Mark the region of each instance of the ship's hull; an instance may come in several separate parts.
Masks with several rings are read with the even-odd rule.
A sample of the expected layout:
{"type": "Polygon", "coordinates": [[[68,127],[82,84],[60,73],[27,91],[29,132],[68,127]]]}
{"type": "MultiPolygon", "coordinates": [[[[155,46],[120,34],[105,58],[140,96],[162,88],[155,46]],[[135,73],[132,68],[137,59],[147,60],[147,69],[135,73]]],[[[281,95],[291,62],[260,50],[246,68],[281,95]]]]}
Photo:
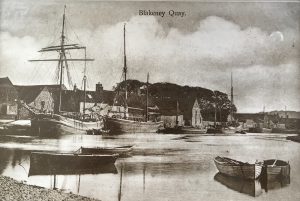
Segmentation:
{"type": "Polygon", "coordinates": [[[162,122],[142,122],[124,119],[110,118],[110,117],[106,119],[107,127],[110,131],[111,134],[133,133],[156,133],[161,125],[162,127],[162,122]]]}
{"type": "Polygon", "coordinates": [[[68,134],[86,134],[87,130],[98,129],[102,129],[103,127],[103,121],[87,122],[78,120],[61,116],[62,115],[55,115],[49,116],[51,115],[48,116],[38,117],[31,120],[31,128],[33,133],[42,136],[46,136],[53,137],[68,134]]]}
{"type": "Polygon", "coordinates": [[[184,127],[181,129],[183,134],[205,134],[207,133],[207,129],[203,128],[198,128],[188,127],[184,127]]]}
{"type": "Polygon", "coordinates": [[[272,129],[265,128],[261,128],[255,127],[257,128],[249,128],[249,132],[252,133],[271,133],[272,129]]]}

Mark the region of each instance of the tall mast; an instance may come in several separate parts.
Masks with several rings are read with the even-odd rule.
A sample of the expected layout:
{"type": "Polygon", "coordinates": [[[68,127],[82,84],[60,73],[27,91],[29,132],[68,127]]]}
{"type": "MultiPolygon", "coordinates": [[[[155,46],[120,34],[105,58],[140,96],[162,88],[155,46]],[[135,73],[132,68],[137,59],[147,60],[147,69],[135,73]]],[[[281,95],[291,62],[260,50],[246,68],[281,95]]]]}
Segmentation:
{"type": "Polygon", "coordinates": [[[124,53],[123,51],[124,55],[124,64],[123,71],[124,75],[125,91],[125,118],[127,118],[127,107],[128,109],[127,100],[128,96],[127,92],[128,94],[127,89],[127,70],[126,55],[126,26],[125,28],[126,24],[125,22],[124,24],[124,34],[123,32],[124,36],[124,53]]]}
{"type": "MultiPolygon", "coordinates": [[[[87,81],[86,72],[86,59],[84,62],[84,75],[83,79],[84,89],[84,97],[83,110],[83,114],[85,114],[86,104],[86,79],[87,81]]],[[[86,58],[86,48],[84,48],[85,52],[85,60],[86,58]]],[[[84,116],[83,117],[84,119],[84,116]]]]}
{"type": "Polygon", "coordinates": [[[231,115],[230,119],[232,123],[233,120],[233,81],[232,70],[231,72],[231,97],[230,112],[230,117],[231,115]]]}
{"type": "Polygon", "coordinates": [[[147,74],[147,83],[146,98],[146,123],[149,119],[148,110],[149,100],[148,102],[148,97],[149,93],[148,95],[149,80],[149,71],[147,74]]]}
{"type": "Polygon", "coordinates": [[[63,57],[65,57],[64,46],[64,42],[65,38],[64,34],[65,22],[65,14],[66,6],[64,6],[63,20],[61,36],[61,45],[60,58],[58,62],[59,62],[60,66],[60,84],[59,97],[59,101],[58,112],[62,111],[61,110],[62,93],[62,89],[63,73],[63,59],[67,59],[63,57]]]}
{"type": "Polygon", "coordinates": [[[179,107],[179,103],[177,99],[176,108],[176,125],[177,127],[179,122],[178,121],[179,107]]]}

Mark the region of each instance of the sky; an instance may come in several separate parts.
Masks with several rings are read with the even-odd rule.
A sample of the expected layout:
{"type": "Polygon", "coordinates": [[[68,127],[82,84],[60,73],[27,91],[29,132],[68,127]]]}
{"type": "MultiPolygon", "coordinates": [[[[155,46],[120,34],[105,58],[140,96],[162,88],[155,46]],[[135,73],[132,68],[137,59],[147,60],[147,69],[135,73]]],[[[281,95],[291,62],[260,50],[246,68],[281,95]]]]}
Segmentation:
{"type": "MultiPolygon", "coordinates": [[[[0,77],[9,77],[14,84],[57,84],[57,62],[27,62],[31,59],[58,58],[56,54],[42,53],[38,52],[41,48],[52,45],[59,45],[63,11],[66,4],[66,29],[67,43],[78,43],[87,47],[87,56],[96,60],[87,64],[88,89],[94,90],[97,82],[103,83],[104,89],[109,90],[121,80],[123,61],[123,26],[126,22],[126,49],[128,72],[128,78],[146,81],[147,73],[150,73],[150,82],[169,82],[181,85],[197,86],[220,91],[230,94],[230,74],[233,73],[234,100],[239,112],[262,112],[264,105],[266,111],[277,110],[293,110],[300,111],[300,43],[299,36],[300,2],[220,2],[216,3],[200,2],[124,2],[74,1],[0,0],[0,77]],[[139,16],[139,10],[162,11],[166,12],[165,16],[139,16]],[[171,16],[167,13],[171,10],[178,12],[185,12],[184,16],[171,16]]],[[[84,66],[83,62],[70,62],[69,66],[73,84],[81,88],[84,66]]],[[[83,58],[84,54],[78,51],[70,53],[72,58],[83,58]]],[[[69,87],[65,75],[64,83],[69,87]]]]}

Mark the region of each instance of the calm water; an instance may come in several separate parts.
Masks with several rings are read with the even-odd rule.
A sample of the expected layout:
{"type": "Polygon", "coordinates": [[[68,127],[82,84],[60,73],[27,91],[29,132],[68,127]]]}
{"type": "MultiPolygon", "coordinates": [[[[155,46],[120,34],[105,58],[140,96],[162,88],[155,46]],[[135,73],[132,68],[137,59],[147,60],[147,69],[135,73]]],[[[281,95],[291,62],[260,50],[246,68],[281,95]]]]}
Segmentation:
{"type": "Polygon", "coordinates": [[[29,184],[51,188],[55,187],[78,194],[107,201],[120,200],[170,200],[174,201],[191,200],[294,200],[300,200],[300,193],[299,189],[300,183],[300,144],[285,140],[285,135],[250,134],[233,136],[193,136],[180,138],[185,135],[176,135],[140,134],[138,135],[124,135],[106,138],[99,136],[67,136],[60,139],[42,139],[35,137],[0,136],[0,173],[29,184]],[[111,170],[94,174],[28,176],[30,161],[29,157],[32,150],[47,150],[72,151],[77,149],[81,146],[98,146],[127,145],[134,144],[133,157],[119,158],[111,170]],[[218,155],[230,157],[240,160],[251,162],[266,159],[275,158],[289,161],[291,166],[291,174],[290,181],[277,181],[270,183],[265,187],[258,181],[252,182],[223,177],[218,172],[213,162],[213,158],[218,155]]]}

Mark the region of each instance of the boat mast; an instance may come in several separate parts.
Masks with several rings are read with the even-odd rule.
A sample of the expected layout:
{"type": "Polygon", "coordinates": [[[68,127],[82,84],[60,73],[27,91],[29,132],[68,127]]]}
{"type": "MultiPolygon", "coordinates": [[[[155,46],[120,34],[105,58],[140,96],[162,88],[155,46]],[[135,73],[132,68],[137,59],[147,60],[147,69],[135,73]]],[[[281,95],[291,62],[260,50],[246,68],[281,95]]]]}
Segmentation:
{"type": "Polygon", "coordinates": [[[233,118],[233,84],[232,71],[231,74],[231,97],[230,112],[230,120],[232,124],[233,118]]]}
{"type": "Polygon", "coordinates": [[[178,127],[178,122],[179,124],[178,120],[179,108],[179,103],[177,99],[176,108],[176,127],[178,127]]]}
{"type": "Polygon", "coordinates": [[[64,6],[63,20],[61,36],[61,45],[60,58],[58,62],[59,62],[60,66],[60,82],[59,95],[59,99],[58,112],[61,112],[62,93],[62,86],[63,70],[64,66],[63,65],[63,60],[62,62],[64,55],[65,57],[64,46],[64,42],[65,38],[64,34],[65,22],[65,14],[66,6],[64,6]]]}
{"type": "Polygon", "coordinates": [[[149,101],[148,99],[149,93],[148,94],[149,81],[149,71],[147,74],[147,83],[146,88],[147,86],[146,95],[146,123],[149,119],[148,110],[149,101]]]}
{"type": "Polygon", "coordinates": [[[128,108],[127,101],[128,96],[127,87],[127,70],[126,55],[126,39],[125,41],[126,37],[126,23],[124,23],[124,48],[123,46],[124,50],[124,64],[123,71],[124,75],[125,91],[125,103],[124,118],[127,119],[127,112],[128,108]]]}
{"type": "Polygon", "coordinates": [[[83,120],[85,117],[86,103],[86,83],[87,79],[86,72],[86,48],[84,48],[85,54],[84,69],[83,83],[84,85],[84,96],[83,111],[83,120]]]}

